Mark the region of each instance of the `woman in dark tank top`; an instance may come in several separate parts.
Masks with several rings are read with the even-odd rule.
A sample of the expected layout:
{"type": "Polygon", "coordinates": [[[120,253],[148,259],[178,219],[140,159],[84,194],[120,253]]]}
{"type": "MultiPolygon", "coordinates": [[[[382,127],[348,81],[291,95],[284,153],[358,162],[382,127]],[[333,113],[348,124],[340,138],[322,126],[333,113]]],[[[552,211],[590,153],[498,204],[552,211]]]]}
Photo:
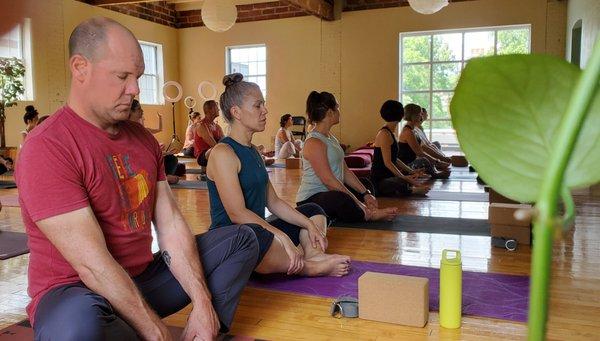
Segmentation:
{"type": "Polygon", "coordinates": [[[388,100],[382,106],[380,110],[380,115],[386,122],[385,126],[380,129],[376,137],[374,145],[374,155],[371,173],[371,179],[379,195],[386,196],[403,196],[413,194],[424,194],[429,191],[429,187],[419,181],[419,177],[425,174],[420,170],[414,170],[398,159],[399,149],[394,132],[397,128],[404,115],[403,105],[399,102],[394,100],[388,100]]]}
{"type": "Polygon", "coordinates": [[[211,229],[234,224],[244,224],[253,229],[258,239],[260,256],[255,271],[262,274],[273,273],[283,273],[310,276],[343,276],[349,273],[351,259],[347,256],[326,254],[327,242],[327,219],[321,207],[313,203],[299,206],[295,209],[278,197],[268,177],[264,162],[252,141],[253,134],[265,130],[267,111],[261,91],[257,84],[244,81],[241,73],[224,76],[225,90],[220,99],[220,104],[223,116],[230,125],[230,133],[213,148],[207,167],[207,171],[211,218],[211,229]],[[265,208],[274,215],[265,220],[265,208]]]}
{"type": "Polygon", "coordinates": [[[420,140],[413,130],[421,122],[422,118],[421,107],[412,103],[404,106],[404,118],[407,122],[400,133],[398,140],[398,144],[399,152],[398,156],[401,161],[413,169],[422,169],[434,179],[445,179],[449,177],[450,171],[447,163],[432,156],[424,152],[420,145],[420,140]],[[444,170],[438,170],[437,166],[443,169],[444,170]]]}

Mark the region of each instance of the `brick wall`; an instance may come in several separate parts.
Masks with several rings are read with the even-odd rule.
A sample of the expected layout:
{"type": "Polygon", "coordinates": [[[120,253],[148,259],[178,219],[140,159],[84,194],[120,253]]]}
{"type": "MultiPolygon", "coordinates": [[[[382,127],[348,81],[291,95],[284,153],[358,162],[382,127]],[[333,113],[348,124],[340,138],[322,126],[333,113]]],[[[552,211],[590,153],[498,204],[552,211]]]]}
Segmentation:
{"type": "MultiPolygon", "coordinates": [[[[275,1],[273,2],[242,5],[237,5],[238,15],[237,22],[243,22],[278,19],[310,15],[302,9],[282,1],[275,1]]],[[[178,27],[183,28],[200,26],[204,25],[202,21],[200,10],[191,10],[189,11],[180,11],[178,19],[178,27]]]]}
{"type": "Polygon", "coordinates": [[[177,12],[175,9],[175,5],[167,3],[166,1],[154,1],[155,2],[125,4],[119,5],[111,5],[101,6],[101,7],[118,12],[160,24],[172,27],[177,27],[177,12]]]}
{"type": "MultiPolygon", "coordinates": [[[[170,4],[165,1],[153,1],[155,2],[138,3],[115,5],[108,5],[100,6],[108,9],[136,17],[172,27],[181,28],[204,26],[201,17],[201,10],[175,11],[175,4],[170,4]]],[[[311,14],[298,6],[293,5],[286,1],[275,1],[271,2],[244,5],[237,5],[238,13],[238,18],[236,22],[245,22],[286,18],[311,15],[311,14]]],[[[352,11],[404,6],[408,6],[408,0],[346,0],[343,11],[352,11]]],[[[450,2],[469,1],[471,0],[450,0],[450,2]]],[[[324,0],[332,4],[333,0],[324,0]]],[[[86,2],[86,0],[80,0],[79,1],[86,2]]]]}

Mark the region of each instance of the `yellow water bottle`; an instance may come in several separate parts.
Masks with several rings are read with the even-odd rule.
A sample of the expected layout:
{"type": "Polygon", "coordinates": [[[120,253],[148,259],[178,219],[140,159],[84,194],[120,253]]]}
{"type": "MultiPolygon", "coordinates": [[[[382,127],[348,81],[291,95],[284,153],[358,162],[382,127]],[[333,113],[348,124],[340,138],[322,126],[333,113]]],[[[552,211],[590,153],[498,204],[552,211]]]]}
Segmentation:
{"type": "Polygon", "coordinates": [[[456,250],[443,250],[440,269],[439,318],[441,327],[452,329],[460,328],[461,324],[462,302],[462,264],[460,251],[456,250]],[[452,258],[448,258],[449,254],[455,256],[452,258]]]}

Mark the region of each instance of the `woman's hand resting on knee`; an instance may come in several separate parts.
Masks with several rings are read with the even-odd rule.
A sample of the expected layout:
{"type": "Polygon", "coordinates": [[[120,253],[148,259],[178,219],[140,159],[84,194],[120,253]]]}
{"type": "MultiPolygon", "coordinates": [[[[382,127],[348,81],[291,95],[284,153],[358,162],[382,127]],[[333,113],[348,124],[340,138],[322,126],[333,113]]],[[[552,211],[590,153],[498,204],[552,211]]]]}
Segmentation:
{"type": "Polygon", "coordinates": [[[368,194],[364,196],[364,202],[369,209],[377,209],[378,207],[378,202],[376,198],[371,194],[368,194]]]}
{"type": "Polygon", "coordinates": [[[299,247],[295,246],[289,237],[283,233],[278,233],[274,235],[282,244],[289,258],[290,262],[287,273],[289,275],[297,274],[301,272],[304,267],[303,252],[299,247]]]}
{"type": "Polygon", "coordinates": [[[311,223],[307,228],[308,236],[309,234],[309,239],[313,248],[317,248],[319,246],[324,253],[327,248],[328,244],[328,243],[325,232],[321,231],[314,223],[311,223]]]}

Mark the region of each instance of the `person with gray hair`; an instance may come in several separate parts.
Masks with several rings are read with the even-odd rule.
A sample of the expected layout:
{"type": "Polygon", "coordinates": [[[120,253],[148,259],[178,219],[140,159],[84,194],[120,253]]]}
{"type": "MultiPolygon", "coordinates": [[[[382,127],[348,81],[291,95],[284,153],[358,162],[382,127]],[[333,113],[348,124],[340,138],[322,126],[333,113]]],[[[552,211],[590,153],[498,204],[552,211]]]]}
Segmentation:
{"type": "Polygon", "coordinates": [[[421,146],[421,139],[416,132],[417,127],[422,123],[421,107],[412,103],[404,106],[404,118],[407,122],[401,131],[398,138],[398,158],[404,163],[414,169],[422,169],[434,179],[447,179],[450,175],[449,164],[437,158],[426,153],[421,146]]]}
{"type": "Polygon", "coordinates": [[[258,259],[258,246],[255,234],[248,226],[234,225],[193,236],[167,184],[160,145],[142,125],[128,120],[133,99],[139,94],[138,80],[144,70],[144,62],[139,43],[131,32],[115,21],[104,18],[94,18],[83,22],[75,28],[69,40],[71,84],[67,105],[56,112],[41,126],[31,132],[21,154],[16,173],[23,218],[29,238],[30,251],[28,292],[32,299],[27,309],[36,340],[172,340],[162,319],[193,303],[182,338],[208,340],[229,329],[242,291],[258,259]],[[156,230],[160,252],[151,254],[152,224],[156,230]]]}
{"type": "Polygon", "coordinates": [[[278,196],[269,180],[265,165],[258,150],[252,143],[254,133],[265,131],[267,111],[262,93],[257,84],[244,81],[242,74],[232,74],[224,77],[225,90],[219,99],[223,116],[230,126],[230,133],[213,148],[208,164],[207,171],[211,218],[211,230],[217,230],[232,224],[244,224],[253,228],[259,243],[259,259],[255,271],[262,274],[277,273],[297,274],[307,276],[344,276],[349,272],[350,258],[346,256],[326,254],[327,244],[327,219],[321,207],[312,203],[293,208],[278,196]],[[265,217],[265,207],[274,214],[268,218],[265,217]]]}

